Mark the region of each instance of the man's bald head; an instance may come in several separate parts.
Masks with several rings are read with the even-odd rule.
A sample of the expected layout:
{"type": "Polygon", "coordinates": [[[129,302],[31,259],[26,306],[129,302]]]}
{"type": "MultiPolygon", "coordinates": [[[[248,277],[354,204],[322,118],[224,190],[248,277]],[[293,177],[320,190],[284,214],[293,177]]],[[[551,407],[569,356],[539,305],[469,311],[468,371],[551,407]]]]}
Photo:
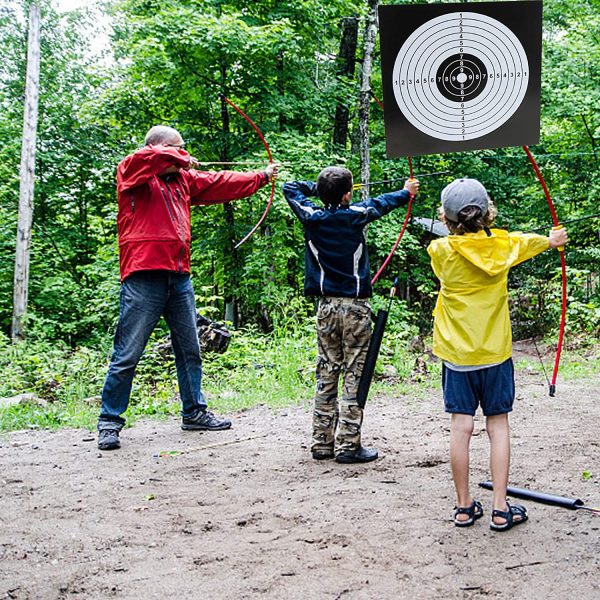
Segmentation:
{"type": "Polygon", "coordinates": [[[183,139],[177,130],[167,126],[158,125],[151,128],[146,135],[145,140],[145,145],[164,145],[183,146],[183,139]]]}

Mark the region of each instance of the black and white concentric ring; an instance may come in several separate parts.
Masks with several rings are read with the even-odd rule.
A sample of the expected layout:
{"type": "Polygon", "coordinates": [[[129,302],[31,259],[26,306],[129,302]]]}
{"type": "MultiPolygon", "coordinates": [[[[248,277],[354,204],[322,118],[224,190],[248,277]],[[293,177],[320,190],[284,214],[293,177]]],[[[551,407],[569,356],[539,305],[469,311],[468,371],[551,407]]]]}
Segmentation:
{"type": "Polygon", "coordinates": [[[430,20],[416,29],[403,44],[396,58],[393,71],[393,87],[396,101],[403,114],[415,128],[434,138],[450,141],[463,141],[481,137],[497,129],[509,119],[520,106],[526,93],[529,79],[529,68],[526,53],[516,35],[500,22],[486,15],[472,12],[453,12],[430,20]]]}

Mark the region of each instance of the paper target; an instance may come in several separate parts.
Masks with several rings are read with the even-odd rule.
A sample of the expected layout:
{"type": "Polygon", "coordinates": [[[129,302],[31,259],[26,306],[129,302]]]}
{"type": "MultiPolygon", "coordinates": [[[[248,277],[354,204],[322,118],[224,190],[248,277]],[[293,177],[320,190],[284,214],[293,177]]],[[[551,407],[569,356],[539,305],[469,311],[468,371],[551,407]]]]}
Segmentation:
{"type": "Polygon", "coordinates": [[[393,70],[393,83],[396,102],[403,113],[413,126],[434,138],[453,141],[462,141],[480,137],[496,129],[510,118],[521,104],[527,88],[529,72],[527,57],[517,37],[500,22],[487,16],[471,12],[460,12],[441,16],[427,22],[411,34],[398,53],[393,70]]]}
{"type": "Polygon", "coordinates": [[[541,2],[511,2],[438,5],[387,6],[380,8],[382,63],[385,103],[386,138],[389,156],[432,153],[536,143],[539,137],[539,97],[541,41],[541,2]],[[400,37],[396,26],[391,41],[384,37],[394,21],[405,31],[400,37]]]}

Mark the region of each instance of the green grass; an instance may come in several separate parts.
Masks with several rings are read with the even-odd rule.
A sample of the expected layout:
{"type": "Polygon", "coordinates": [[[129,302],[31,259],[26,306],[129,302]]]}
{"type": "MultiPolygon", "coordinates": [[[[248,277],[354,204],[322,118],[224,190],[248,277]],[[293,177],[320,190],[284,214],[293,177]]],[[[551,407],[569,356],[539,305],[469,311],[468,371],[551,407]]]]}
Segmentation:
{"type": "MultiPolygon", "coordinates": [[[[14,345],[6,338],[0,338],[0,397],[9,397],[21,393],[32,393],[46,401],[46,407],[32,404],[0,408],[0,431],[34,428],[59,428],[68,427],[94,429],[99,411],[98,399],[106,372],[110,350],[110,339],[99,349],[80,348],[74,349],[44,341],[30,341],[14,345]]],[[[226,414],[264,405],[275,409],[295,405],[310,407],[315,386],[314,373],[316,342],[312,321],[283,326],[268,336],[252,331],[235,331],[229,349],[223,355],[205,355],[203,387],[211,409],[218,413],[226,414]]],[[[418,402],[440,386],[441,376],[441,362],[431,360],[426,356],[407,353],[405,336],[388,332],[381,351],[377,372],[371,390],[371,396],[404,397],[411,402],[418,402]],[[424,361],[426,368],[423,374],[415,370],[416,359],[424,361]]],[[[138,367],[129,408],[126,415],[129,426],[141,417],[162,419],[179,414],[180,407],[173,359],[152,351],[160,335],[158,331],[138,367]]],[[[584,351],[563,353],[559,377],[565,381],[596,377],[600,366],[600,356],[595,348],[584,351]]],[[[517,368],[534,370],[543,379],[539,362],[533,359],[517,361],[517,368]]]]}
{"type": "Polygon", "coordinates": [[[104,361],[104,354],[99,350],[93,351],[83,348],[72,350],[60,344],[55,345],[44,341],[12,344],[4,336],[0,341],[0,397],[9,397],[24,393],[31,393],[45,401],[48,405],[42,406],[35,404],[18,405],[0,409],[0,431],[29,428],[91,427],[96,409],[83,400],[98,393],[101,375],[98,368],[104,361]]]}
{"type": "Polygon", "coordinates": [[[600,366],[600,356],[596,350],[594,353],[585,354],[570,352],[566,353],[566,357],[561,357],[561,362],[559,368],[560,375],[564,380],[569,381],[586,378],[597,377],[600,366]]]}
{"type": "Polygon", "coordinates": [[[276,334],[267,336],[241,333],[235,335],[229,348],[225,354],[211,358],[204,366],[204,388],[211,406],[220,412],[230,412],[247,409],[260,404],[275,408],[300,404],[311,398],[314,386],[314,370],[315,356],[314,341],[303,335],[293,335],[289,337],[280,337],[276,334]]]}
{"type": "MultiPolygon", "coordinates": [[[[571,350],[562,352],[559,367],[558,378],[566,381],[576,381],[582,379],[597,378],[600,367],[600,353],[597,346],[583,350],[571,350]]],[[[534,358],[520,359],[514,363],[516,369],[526,369],[538,373],[541,379],[544,378],[542,366],[538,358],[534,358]]],[[[553,369],[555,354],[551,353],[549,358],[544,358],[544,363],[546,372],[549,378],[553,369]]]]}
{"type": "MultiPolygon", "coordinates": [[[[0,342],[0,397],[10,397],[22,393],[32,393],[46,401],[46,406],[30,404],[0,408],[0,431],[33,428],[55,428],[70,427],[95,428],[99,407],[97,398],[100,393],[108,364],[108,346],[101,350],[73,349],[37,341],[12,344],[4,337],[0,342]]],[[[249,332],[235,332],[229,348],[223,355],[205,355],[203,389],[213,410],[223,414],[247,409],[260,404],[275,408],[301,404],[311,399],[314,386],[314,341],[301,328],[267,336],[249,332]]],[[[174,362],[172,357],[165,358],[152,350],[156,338],[150,341],[147,351],[139,364],[126,417],[130,425],[142,416],[162,419],[179,414],[180,410],[174,362]]]]}

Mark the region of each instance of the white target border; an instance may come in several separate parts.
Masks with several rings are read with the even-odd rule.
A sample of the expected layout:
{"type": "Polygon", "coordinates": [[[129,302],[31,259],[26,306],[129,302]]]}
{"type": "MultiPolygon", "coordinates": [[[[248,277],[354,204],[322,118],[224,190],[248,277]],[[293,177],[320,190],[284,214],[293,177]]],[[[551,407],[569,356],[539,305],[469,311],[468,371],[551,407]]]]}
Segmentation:
{"type": "Polygon", "coordinates": [[[518,109],[526,94],[529,81],[529,64],[524,48],[515,34],[501,22],[487,15],[470,11],[461,11],[444,14],[427,21],[413,31],[400,48],[395,60],[392,77],[394,95],[401,112],[416,129],[436,139],[459,142],[478,138],[494,131],[506,123],[518,109]],[[476,56],[484,65],[487,71],[486,83],[482,92],[472,99],[461,102],[452,102],[440,93],[435,80],[439,66],[449,57],[460,53],[476,56]]]}

